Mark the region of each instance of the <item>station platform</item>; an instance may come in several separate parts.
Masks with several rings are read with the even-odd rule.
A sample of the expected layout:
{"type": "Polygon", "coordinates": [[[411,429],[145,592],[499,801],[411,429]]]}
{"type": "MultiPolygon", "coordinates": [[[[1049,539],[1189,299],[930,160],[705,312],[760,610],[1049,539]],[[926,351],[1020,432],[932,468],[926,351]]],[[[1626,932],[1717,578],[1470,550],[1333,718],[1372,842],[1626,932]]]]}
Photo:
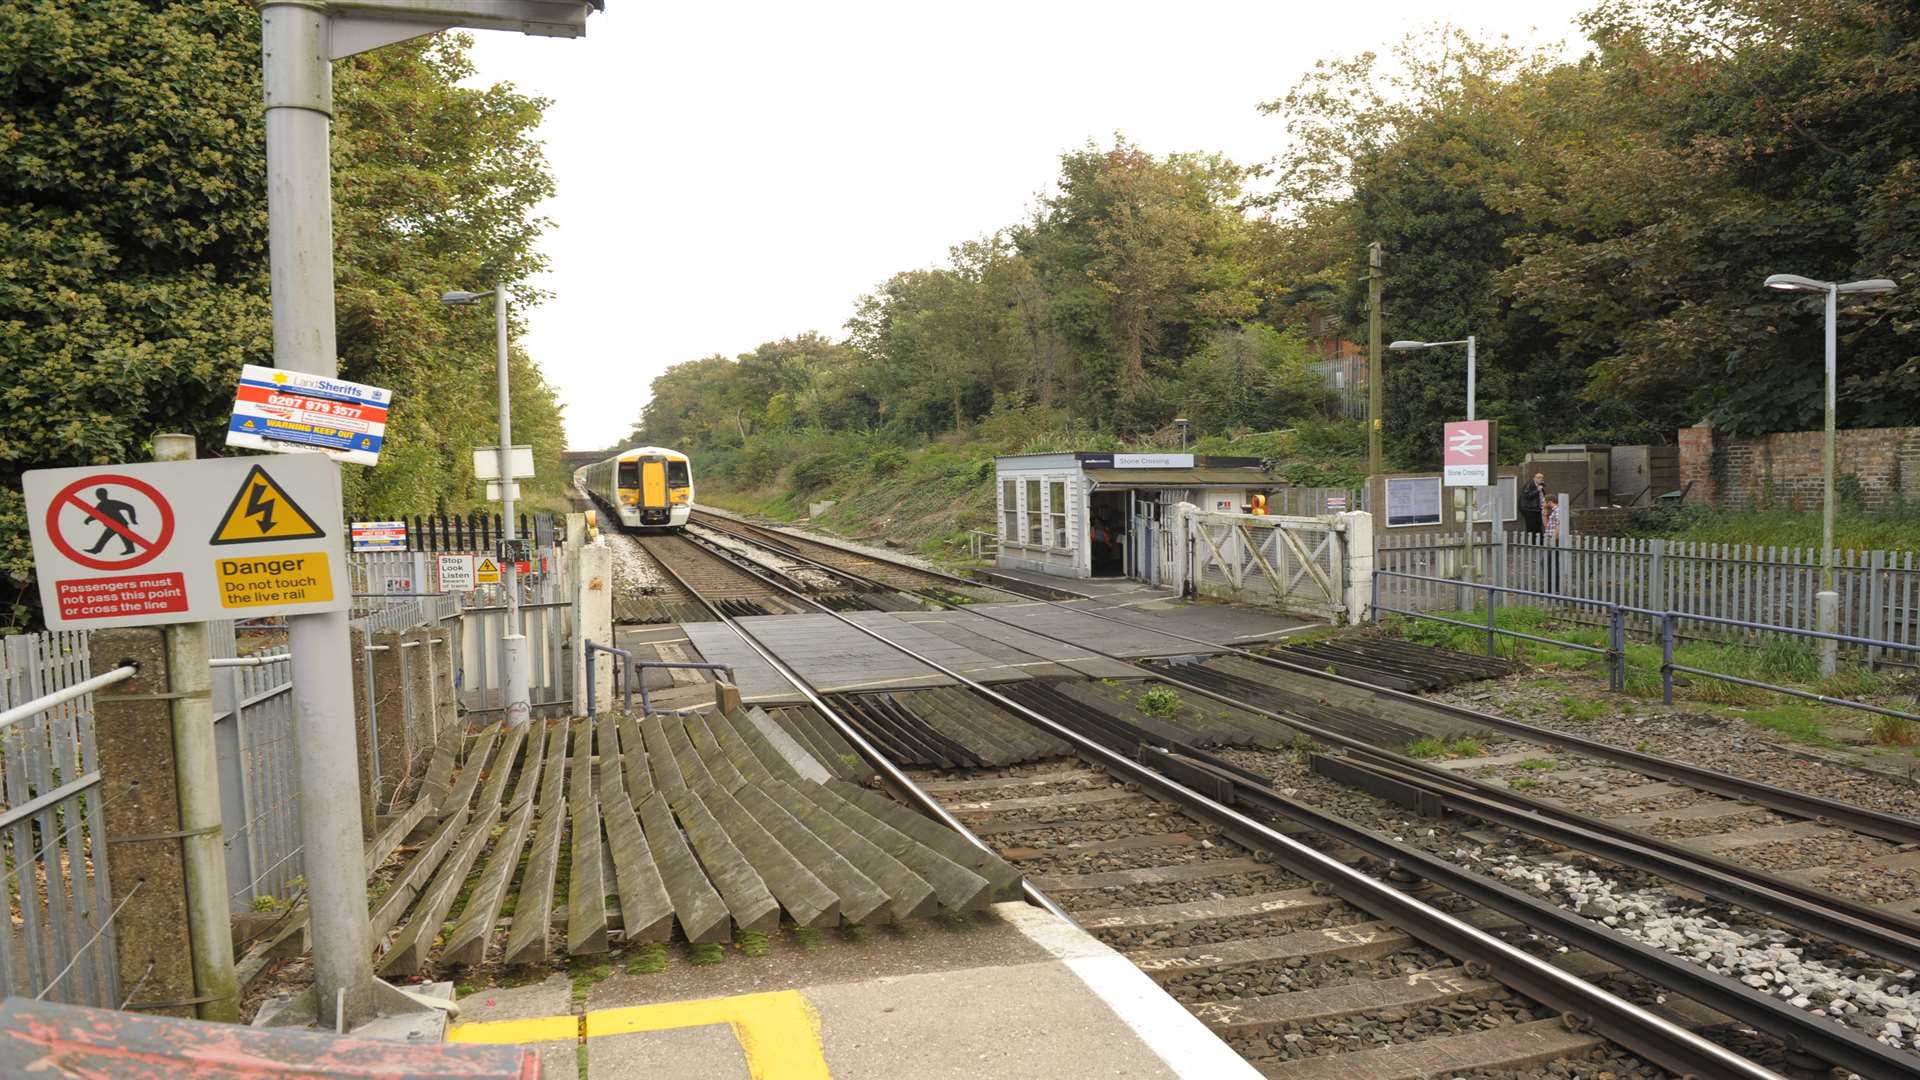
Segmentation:
{"type": "Polygon", "coordinates": [[[1076,927],[1037,908],[1016,901],[919,929],[895,927],[797,940],[792,933],[778,934],[762,956],[733,952],[717,963],[696,965],[674,957],[652,974],[614,970],[579,994],[580,976],[557,975],[535,985],[481,990],[458,999],[462,1015],[447,1035],[450,1042],[524,1045],[538,1050],[547,1080],[889,1080],[950,1077],[974,1080],[1087,1077],[1166,1078],[1241,1078],[1259,1074],[1128,961],[1076,927]]]}

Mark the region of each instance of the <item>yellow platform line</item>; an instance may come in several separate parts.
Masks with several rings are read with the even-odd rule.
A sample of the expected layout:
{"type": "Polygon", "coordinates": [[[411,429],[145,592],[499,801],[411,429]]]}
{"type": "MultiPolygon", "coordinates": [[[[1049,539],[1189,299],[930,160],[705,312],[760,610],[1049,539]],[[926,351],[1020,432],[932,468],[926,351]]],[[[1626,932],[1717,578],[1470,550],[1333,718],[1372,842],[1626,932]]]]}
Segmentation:
{"type": "Polygon", "coordinates": [[[830,1080],[817,1012],[799,992],[790,990],[590,1011],[583,1016],[552,1016],[532,1019],[479,1022],[455,1025],[446,1033],[448,1042],[508,1044],[567,1040],[724,1024],[731,1027],[753,1080],[830,1080]]]}

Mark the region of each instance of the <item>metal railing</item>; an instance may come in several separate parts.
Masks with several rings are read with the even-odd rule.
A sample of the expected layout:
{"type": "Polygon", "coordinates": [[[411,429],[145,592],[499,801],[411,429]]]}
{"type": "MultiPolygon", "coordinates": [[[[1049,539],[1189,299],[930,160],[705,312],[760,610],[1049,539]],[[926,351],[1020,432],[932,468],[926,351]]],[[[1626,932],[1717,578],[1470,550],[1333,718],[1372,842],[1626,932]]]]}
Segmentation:
{"type": "Polygon", "coordinates": [[[124,782],[108,791],[97,762],[92,694],[133,676],[131,665],[93,675],[85,632],[61,631],[0,639],[0,800],[0,850],[8,866],[4,879],[10,919],[0,936],[0,997],[16,995],[112,1008],[123,1005],[116,952],[115,920],[138,890],[123,896],[111,911],[104,809],[138,785],[124,782]]]}
{"type": "Polygon", "coordinates": [[[1856,645],[1870,651],[1887,650],[1920,653],[1919,645],[1678,611],[1663,611],[1574,596],[1377,569],[1372,577],[1371,620],[1377,623],[1380,611],[1467,628],[1485,634],[1488,657],[1496,656],[1496,638],[1504,636],[1606,657],[1611,690],[1625,691],[1628,676],[1626,648],[1631,615],[1649,620],[1662,649],[1661,675],[1663,703],[1673,703],[1674,674],[1681,673],[1831,705],[1841,706],[1909,721],[1920,721],[1920,714],[1677,663],[1675,657],[1679,624],[1691,622],[1705,623],[1754,635],[1777,635],[1856,645]],[[1607,645],[1602,648],[1497,626],[1498,598],[1507,595],[1543,600],[1556,606],[1598,608],[1606,617],[1607,645]],[[1396,579],[1484,593],[1485,624],[1435,615],[1429,611],[1382,604],[1382,579],[1396,579]]]}
{"type": "Polygon", "coordinates": [[[259,897],[283,902],[292,898],[303,875],[299,796],[293,738],[291,657],[285,647],[273,647],[239,657],[231,623],[210,624],[216,764],[219,778],[229,907],[236,912],[250,909],[259,897]]]}
{"type": "Polygon", "coordinates": [[[650,697],[641,672],[647,669],[687,669],[719,671],[725,674],[729,682],[735,681],[734,668],[726,664],[678,661],[638,661],[629,650],[600,644],[589,639],[584,642],[587,686],[586,691],[587,714],[590,718],[598,716],[597,690],[594,675],[594,657],[596,653],[605,653],[622,658],[624,662],[619,670],[625,710],[632,711],[634,691],[638,688],[643,714],[652,712],[650,697]]]}

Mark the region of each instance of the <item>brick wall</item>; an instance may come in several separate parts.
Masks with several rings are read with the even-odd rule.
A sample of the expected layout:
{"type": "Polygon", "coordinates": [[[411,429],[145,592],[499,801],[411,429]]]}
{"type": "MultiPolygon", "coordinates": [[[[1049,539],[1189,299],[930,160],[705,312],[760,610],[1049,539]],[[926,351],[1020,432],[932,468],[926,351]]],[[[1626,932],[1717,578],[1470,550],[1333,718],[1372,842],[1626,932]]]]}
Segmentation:
{"type": "Polygon", "coordinates": [[[1634,512],[1629,507],[1599,507],[1595,508],[1573,508],[1571,518],[1571,528],[1574,533],[1584,535],[1613,536],[1623,534],[1634,512]]]}
{"type": "MultiPolygon", "coordinates": [[[[1679,430],[1681,486],[1692,485],[1687,502],[1713,502],[1732,508],[1757,508],[1771,499],[1773,505],[1817,510],[1823,491],[1822,451],[1824,435],[1820,431],[1780,433],[1743,439],[1717,435],[1709,424],[1679,430]],[[1724,452],[1726,462],[1723,482],[1716,485],[1712,472],[1712,457],[1716,442],[1724,452]]],[[[1920,427],[1840,430],[1837,434],[1837,475],[1857,478],[1868,507],[1889,505],[1896,496],[1920,501],[1920,427]]]]}

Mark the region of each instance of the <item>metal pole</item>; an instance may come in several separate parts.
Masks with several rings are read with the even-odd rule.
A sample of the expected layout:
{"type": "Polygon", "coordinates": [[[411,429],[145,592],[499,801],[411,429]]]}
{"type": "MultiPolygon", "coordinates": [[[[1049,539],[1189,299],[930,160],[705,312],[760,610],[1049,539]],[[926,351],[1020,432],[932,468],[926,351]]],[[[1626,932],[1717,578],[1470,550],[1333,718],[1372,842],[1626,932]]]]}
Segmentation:
{"type": "Polygon", "coordinates": [[[1383,367],[1381,333],[1381,278],[1382,250],[1379,241],[1374,241],[1368,246],[1368,345],[1369,351],[1368,384],[1369,476],[1377,476],[1383,472],[1383,367]]]}
{"type": "MultiPolygon", "coordinates": [[[[1819,631],[1830,634],[1837,632],[1838,599],[1834,568],[1835,484],[1836,460],[1837,305],[1838,284],[1828,284],[1825,313],[1825,366],[1823,480],[1823,522],[1821,561],[1822,587],[1816,598],[1816,611],[1819,631]]],[[[1820,667],[1823,677],[1832,677],[1837,667],[1837,641],[1825,637],[1820,643],[1820,667]]]]}
{"type": "MultiPolygon", "coordinates": [[[[530,658],[521,624],[516,561],[506,557],[501,568],[506,595],[505,631],[502,639],[504,658],[505,717],[509,726],[524,726],[530,721],[530,658]]],[[[509,548],[517,537],[514,489],[511,463],[512,451],[508,331],[507,290],[504,282],[497,282],[494,287],[498,397],[498,466],[502,495],[503,536],[509,548]]]]}
{"type": "MultiPolygon", "coordinates": [[[[239,1022],[239,994],[235,970],[225,863],[217,747],[215,742],[208,624],[198,622],[168,625],[164,632],[170,678],[172,731],[191,954],[199,1019],[230,1023],[239,1022]]],[[[190,434],[158,434],[153,438],[155,461],[191,461],[196,455],[195,439],[190,434]]]]}
{"type": "MultiPolygon", "coordinates": [[[[293,725],[302,803],[301,838],[313,941],[314,995],[321,1026],[350,1029],[375,1011],[351,684],[347,613],[290,616],[293,725]]],[[[261,7],[266,124],[271,300],[275,364],[285,369],[337,378],[329,156],[331,109],[330,24],[325,10],[294,0],[262,0],[261,7]]]]}
{"type": "MultiPolygon", "coordinates": [[[[1482,489],[1476,487],[1468,501],[1465,533],[1466,575],[1468,579],[1478,581],[1480,577],[1474,553],[1474,534],[1478,495],[1482,489]]],[[[1476,420],[1475,337],[1470,335],[1466,338],[1467,354],[1467,405],[1466,420],[1471,421],[1476,420]]],[[[1490,453],[1487,468],[1490,474],[1494,467],[1490,453]]],[[[1491,610],[1492,593],[1488,593],[1488,605],[1491,610]]]]}

